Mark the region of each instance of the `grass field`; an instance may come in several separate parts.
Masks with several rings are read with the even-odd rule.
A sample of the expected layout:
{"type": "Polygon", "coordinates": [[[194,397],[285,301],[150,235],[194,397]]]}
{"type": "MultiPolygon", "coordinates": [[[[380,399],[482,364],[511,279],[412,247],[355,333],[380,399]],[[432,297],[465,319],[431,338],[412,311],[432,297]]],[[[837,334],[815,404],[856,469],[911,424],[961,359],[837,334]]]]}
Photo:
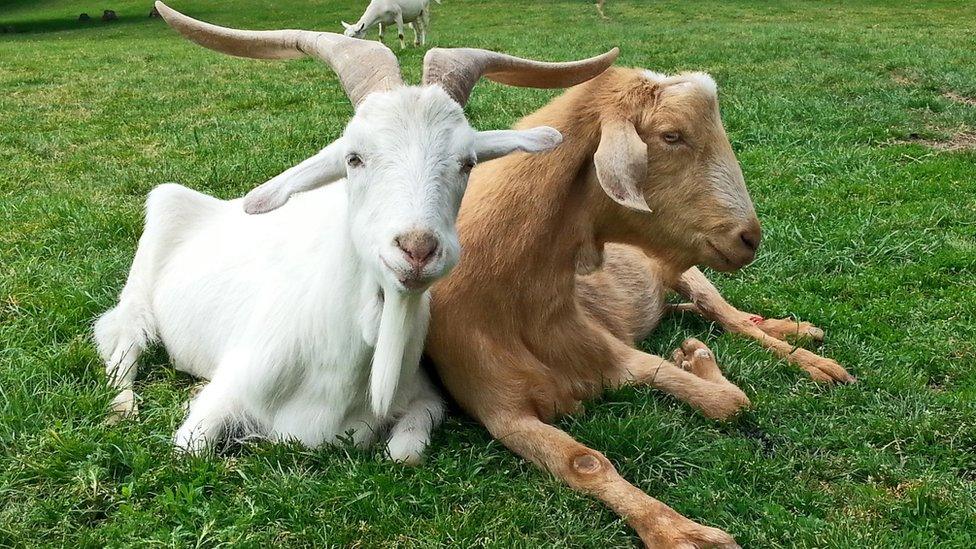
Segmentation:
{"type": "MultiPolygon", "coordinates": [[[[665,355],[684,337],[694,334],[714,346],[730,378],[748,393],[755,408],[731,423],[718,424],[649,389],[617,390],[560,426],[609,456],[628,479],[691,518],[730,531],[745,547],[976,547],[976,150],[976,45],[971,2],[780,2],[608,0],[606,21],[585,1],[447,0],[433,8],[431,45],[484,47],[553,60],[583,57],[620,45],[620,63],[667,71],[708,70],[720,84],[725,120],[762,220],[766,237],[758,261],[738,274],[715,276],[730,302],[767,316],[795,315],[824,327],[828,338],[821,352],[838,360],[861,380],[857,385],[824,388],[757,347],[688,316],[670,319],[644,346],[665,355]]],[[[332,73],[316,61],[262,62],[224,57],[186,42],[148,14],[149,0],[8,0],[0,9],[0,44],[0,546],[267,545],[383,547],[628,547],[638,538],[609,511],[510,454],[470,420],[454,415],[438,433],[424,465],[408,470],[354,449],[248,444],[214,460],[174,456],[169,442],[195,381],[168,368],[162,352],[146,357],[138,383],[141,417],[115,426],[102,424],[111,393],[88,334],[92,319],[114,303],[140,234],[142,198],[156,184],[172,180],[221,197],[235,197],[307,156],[338,135],[351,111],[332,73]],[[79,12],[98,17],[105,7],[119,12],[119,21],[78,23],[79,12]]],[[[204,20],[245,27],[339,29],[339,19],[355,19],[365,3],[358,0],[173,1],[172,6],[204,20]]],[[[476,90],[467,112],[478,129],[502,128],[542,105],[557,92],[516,89],[485,83],[476,90]]],[[[399,54],[408,80],[418,81],[423,50],[411,47],[399,54]]]]}

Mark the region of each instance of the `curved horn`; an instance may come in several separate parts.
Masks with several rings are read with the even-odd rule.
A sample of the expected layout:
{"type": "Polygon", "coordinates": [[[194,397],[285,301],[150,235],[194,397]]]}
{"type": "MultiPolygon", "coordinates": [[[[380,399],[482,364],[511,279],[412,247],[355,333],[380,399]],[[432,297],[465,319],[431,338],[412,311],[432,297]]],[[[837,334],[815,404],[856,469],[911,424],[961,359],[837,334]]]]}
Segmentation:
{"type": "Polygon", "coordinates": [[[439,84],[460,104],[465,105],[475,84],[483,76],[500,83],[522,87],[551,88],[569,87],[593,78],[608,68],[618,56],[620,50],[616,47],[604,54],[580,61],[562,62],[543,62],[515,57],[482,49],[462,48],[433,48],[425,55],[423,69],[423,81],[424,85],[439,84]]]}
{"type": "Polygon", "coordinates": [[[354,105],[358,105],[370,92],[394,89],[403,85],[397,60],[391,50],[377,42],[354,39],[335,33],[293,30],[252,31],[227,28],[202,22],[181,14],[157,0],[155,5],[162,18],[174,29],[187,38],[205,47],[234,56],[262,59],[291,59],[309,55],[322,59],[334,69],[347,95],[354,105]]]}

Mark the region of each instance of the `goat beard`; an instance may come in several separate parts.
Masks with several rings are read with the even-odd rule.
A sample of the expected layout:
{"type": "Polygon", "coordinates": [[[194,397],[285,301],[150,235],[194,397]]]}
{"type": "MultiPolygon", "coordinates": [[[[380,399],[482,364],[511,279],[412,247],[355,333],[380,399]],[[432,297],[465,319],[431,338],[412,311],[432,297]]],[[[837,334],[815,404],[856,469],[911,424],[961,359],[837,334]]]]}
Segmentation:
{"type": "Polygon", "coordinates": [[[420,304],[423,294],[405,294],[391,289],[383,288],[384,300],[372,363],[370,381],[370,398],[372,411],[377,416],[382,418],[388,415],[397,389],[409,336],[417,315],[416,311],[420,304]]]}

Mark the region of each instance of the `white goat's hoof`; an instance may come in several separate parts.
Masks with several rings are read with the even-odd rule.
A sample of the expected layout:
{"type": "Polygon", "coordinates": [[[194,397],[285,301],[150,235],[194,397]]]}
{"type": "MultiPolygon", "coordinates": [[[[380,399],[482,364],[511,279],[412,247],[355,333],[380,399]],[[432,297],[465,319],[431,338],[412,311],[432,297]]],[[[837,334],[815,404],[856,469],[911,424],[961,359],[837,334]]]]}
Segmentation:
{"type": "Polygon", "coordinates": [[[427,445],[425,441],[409,436],[399,436],[391,439],[387,445],[387,453],[390,459],[395,462],[410,466],[415,466],[420,464],[423,460],[423,452],[427,445]]]}
{"type": "Polygon", "coordinates": [[[118,394],[113,400],[110,405],[110,411],[106,419],[106,424],[112,425],[116,424],[125,419],[138,416],[138,408],[135,395],[132,389],[125,389],[118,394]]]}
{"type": "Polygon", "coordinates": [[[205,437],[189,429],[181,427],[174,436],[173,444],[176,450],[181,453],[198,456],[205,453],[209,447],[205,437]]]}

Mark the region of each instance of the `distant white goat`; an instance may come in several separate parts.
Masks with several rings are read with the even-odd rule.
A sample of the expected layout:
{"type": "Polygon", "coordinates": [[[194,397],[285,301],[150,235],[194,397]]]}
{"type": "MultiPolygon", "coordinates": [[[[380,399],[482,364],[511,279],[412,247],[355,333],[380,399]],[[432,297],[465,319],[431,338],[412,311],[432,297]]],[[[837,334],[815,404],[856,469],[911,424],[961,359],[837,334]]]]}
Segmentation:
{"type": "Polygon", "coordinates": [[[426,45],[426,32],[429,25],[429,0],[372,0],[356,24],[349,24],[342,20],[346,36],[357,38],[363,38],[369,29],[378,24],[381,42],[384,35],[384,25],[396,24],[401,50],[404,46],[404,33],[403,26],[405,22],[410,24],[414,31],[414,45],[426,45]]]}
{"type": "Polygon", "coordinates": [[[118,305],[98,319],[93,332],[111,384],[121,390],[112,407],[119,416],[136,412],[133,390],[137,358],[152,341],[162,341],[176,369],[210,380],[190,404],[188,414],[173,441],[180,448],[197,453],[233,431],[318,445],[350,433],[354,442],[364,445],[389,426],[388,453],[395,460],[417,462],[443,412],[443,403],[418,366],[429,316],[427,287],[454,266],[460,253],[454,223],[470,169],[475,163],[517,151],[541,152],[559,144],[561,134],[548,126],[519,131],[474,131],[461,109],[481,75],[507,84],[556,87],[579,83],[605,70],[617,52],[575,63],[540,63],[475,49],[430,50],[424,60],[424,86],[404,86],[395,57],[386,46],[330,33],[303,31],[239,31],[199,22],[156,2],[157,10],[174,29],[203,46],[233,55],[266,58],[320,57],[334,68],[356,109],[342,136],[313,157],[259,186],[242,200],[222,201],[172,183],[155,188],[147,199],[145,228],[118,305]]]}

